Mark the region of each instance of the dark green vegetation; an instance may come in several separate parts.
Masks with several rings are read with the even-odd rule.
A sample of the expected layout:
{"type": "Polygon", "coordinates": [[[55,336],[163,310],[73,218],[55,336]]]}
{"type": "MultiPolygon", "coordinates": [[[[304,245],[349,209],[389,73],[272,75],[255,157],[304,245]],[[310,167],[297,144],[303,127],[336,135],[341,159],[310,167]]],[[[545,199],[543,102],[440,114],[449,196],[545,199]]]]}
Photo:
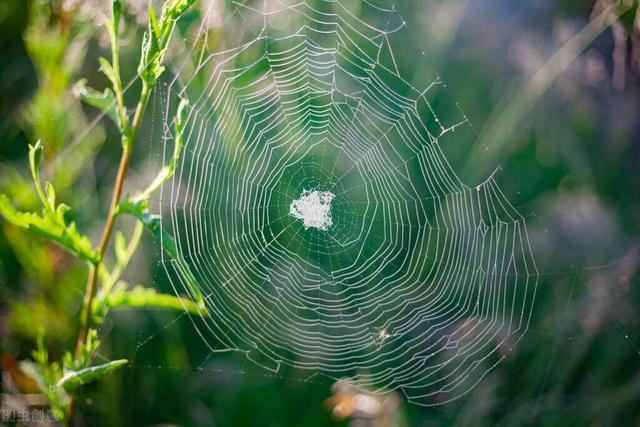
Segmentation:
{"type": "MultiPolygon", "coordinates": [[[[596,38],[559,59],[574,61],[558,76],[544,63],[602,11],[605,1],[513,2],[494,0],[415,1],[398,2],[415,40],[431,55],[430,61],[448,85],[449,92],[474,125],[475,134],[450,135],[445,151],[455,170],[469,186],[482,181],[499,165],[496,178],[507,196],[527,220],[531,242],[541,276],[529,332],[512,353],[466,397],[450,405],[429,409],[404,404],[408,425],[637,425],[640,421],[640,130],[639,31],[635,5],[620,7],[621,16],[587,34],[596,38]]],[[[60,3],[11,0],[0,3],[0,190],[22,211],[40,212],[51,198],[37,196],[28,167],[29,145],[42,140],[41,166],[41,182],[50,181],[56,190],[55,207],[61,202],[74,208],[64,217],[97,244],[103,228],[122,150],[121,135],[132,135],[119,110],[95,124],[100,111],[81,103],[74,93],[100,107],[106,98],[75,83],[84,78],[96,89],[118,86],[98,71],[99,56],[110,57],[107,29],[96,25],[102,13],[96,5],[67,10],[60,3]]],[[[186,315],[168,309],[176,302],[156,299],[153,305],[140,289],[113,296],[113,307],[97,330],[101,343],[90,365],[126,358],[129,363],[94,383],[73,389],[80,391],[75,403],[78,422],[87,425],[146,425],[166,422],[184,425],[337,425],[321,403],[330,395],[331,381],[320,377],[310,381],[293,369],[273,376],[239,356],[209,352],[186,315]]],[[[0,288],[3,366],[25,393],[36,389],[12,367],[14,362],[31,358],[40,329],[46,332],[49,360],[60,360],[73,347],[82,324],[81,305],[87,282],[87,265],[53,244],[17,228],[22,218],[0,222],[0,288]]],[[[146,91],[136,75],[147,15],[139,10],[144,1],[124,1],[120,59],[124,104],[133,108],[146,91]]],[[[151,93],[148,113],[141,123],[123,196],[147,187],[159,170],[157,112],[167,107],[151,93]]],[[[142,234],[140,248],[129,261],[117,237],[118,257],[111,246],[106,253],[110,266],[126,258],[129,266],[122,279],[165,293],[174,294],[159,261],[161,249],[156,233],[142,234]]],[[[213,51],[225,39],[242,39],[246,26],[220,24],[236,6],[224,1],[208,37],[213,51]]],[[[55,223],[47,229],[61,238],[54,239],[94,266],[99,260],[84,240],[67,237],[55,223]]],[[[199,3],[178,22],[176,42],[187,39],[199,22],[199,3]]],[[[132,242],[139,234],[132,218],[124,216],[119,221],[132,242]]],[[[415,49],[395,47],[398,63],[412,63],[415,49]]],[[[157,227],[132,200],[125,208],[157,227]]],[[[337,215],[348,216],[358,212],[344,210],[337,215]]]]}

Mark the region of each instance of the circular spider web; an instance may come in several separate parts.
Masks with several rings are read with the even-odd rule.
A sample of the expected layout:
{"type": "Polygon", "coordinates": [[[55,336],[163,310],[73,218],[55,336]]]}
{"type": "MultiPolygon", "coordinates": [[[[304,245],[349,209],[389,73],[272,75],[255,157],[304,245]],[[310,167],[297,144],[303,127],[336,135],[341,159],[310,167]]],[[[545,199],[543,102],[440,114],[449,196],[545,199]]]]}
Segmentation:
{"type": "Polygon", "coordinates": [[[417,49],[414,64],[399,63],[393,45],[410,46],[400,35],[407,27],[393,6],[363,2],[355,10],[348,1],[306,0],[296,2],[267,1],[257,4],[234,3],[234,16],[254,34],[232,47],[210,53],[209,33],[203,25],[192,49],[186,49],[167,91],[165,128],[169,130],[177,94],[191,102],[184,132],[184,149],[173,178],[161,189],[162,227],[175,237],[178,258],[162,261],[177,293],[203,294],[209,315],[194,324],[212,351],[239,351],[261,366],[276,371],[288,365],[332,378],[349,377],[356,385],[379,391],[399,390],[411,401],[425,405],[443,404],[465,394],[514,347],[527,329],[538,276],[522,218],[491,179],[471,188],[460,181],[443,152],[444,144],[456,144],[456,130],[470,126],[455,104],[443,102],[444,85],[436,74],[425,72],[419,62],[426,56],[417,49]],[[399,71],[413,65],[413,75],[399,71]]]}

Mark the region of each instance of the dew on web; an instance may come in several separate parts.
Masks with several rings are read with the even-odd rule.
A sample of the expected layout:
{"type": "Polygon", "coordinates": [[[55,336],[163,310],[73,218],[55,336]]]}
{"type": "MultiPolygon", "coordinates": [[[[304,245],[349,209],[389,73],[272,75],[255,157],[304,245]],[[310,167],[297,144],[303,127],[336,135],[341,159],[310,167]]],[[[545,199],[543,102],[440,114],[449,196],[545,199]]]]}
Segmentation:
{"type": "MultiPolygon", "coordinates": [[[[401,63],[394,50],[409,49],[405,20],[386,1],[363,1],[358,11],[346,0],[305,0],[292,4],[266,0],[260,8],[234,1],[235,25],[245,25],[248,37],[214,51],[207,50],[208,30],[203,26],[195,44],[176,62],[174,80],[166,87],[164,126],[169,129],[176,97],[188,97],[190,106],[183,135],[184,149],[172,180],[161,187],[161,225],[174,236],[179,261],[164,259],[162,264],[176,293],[191,293],[195,286],[205,298],[208,316],[193,324],[209,348],[230,350],[274,373],[287,366],[337,379],[347,377],[354,386],[382,391],[399,390],[413,403],[437,406],[465,395],[504,357],[503,348],[516,345],[528,328],[538,277],[524,220],[492,178],[471,187],[460,181],[445,151],[470,123],[454,102],[449,102],[441,77],[423,71],[421,62],[401,63]]],[[[414,57],[427,60],[429,56],[418,50],[414,57]]]]}

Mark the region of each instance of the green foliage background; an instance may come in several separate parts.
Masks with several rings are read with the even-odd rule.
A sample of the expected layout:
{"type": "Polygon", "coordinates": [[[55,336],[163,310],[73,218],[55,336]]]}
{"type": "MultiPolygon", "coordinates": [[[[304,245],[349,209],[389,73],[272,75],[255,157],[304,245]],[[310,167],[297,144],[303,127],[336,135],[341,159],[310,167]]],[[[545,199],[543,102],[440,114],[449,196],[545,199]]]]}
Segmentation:
{"type": "MultiPolygon", "coordinates": [[[[546,60],[591,19],[594,3],[586,0],[514,2],[495,0],[399,1],[414,37],[423,46],[454,97],[490,149],[490,157],[476,151],[472,141],[451,155],[453,165],[467,183],[477,182],[499,165],[498,178],[508,197],[526,217],[541,277],[530,331],[514,353],[463,400],[433,410],[404,405],[408,425],[550,425],[638,425],[640,421],[640,99],[638,27],[634,27],[635,5],[619,21],[628,37],[624,50],[624,80],[620,84],[613,31],[607,30],[589,45],[524,116],[498,115],[546,60]],[[483,131],[501,120],[510,120],[507,144],[499,144],[483,131]]],[[[42,172],[57,190],[57,199],[73,207],[71,219],[96,242],[106,213],[120,151],[118,131],[110,121],[95,122],[97,110],[82,105],[73,94],[75,82],[85,77],[93,88],[105,88],[109,83],[98,71],[98,57],[108,55],[104,28],[88,15],[65,13],[58,2],[7,0],[0,3],[0,189],[22,210],[40,210],[27,167],[28,144],[40,139],[46,144],[42,172]]],[[[168,310],[126,310],[112,311],[101,326],[98,360],[128,358],[132,363],[94,385],[85,386],[77,403],[84,425],[151,425],[155,424],[289,426],[338,425],[321,403],[331,394],[328,380],[306,381],[293,369],[275,377],[247,364],[244,358],[207,351],[187,317],[168,310]]],[[[47,330],[50,353],[59,356],[74,343],[87,271],[85,265],[64,253],[61,249],[0,220],[0,335],[5,371],[9,361],[29,358],[41,326],[47,330]]],[[[128,283],[141,283],[163,292],[172,292],[158,263],[160,248],[152,236],[146,234],[126,276],[128,283]]],[[[151,147],[155,130],[152,111],[143,125],[127,188],[143,188],[160,162],[151,147]]],[[[135,75],[142,32],[135,2],[125,2],[121,71],[126,82],[135,75]]],[[[211,41],[241,38],[242,28],[213,27],[211,41]]],[[[197,8],[179,26],[185,37],[198,20],[197,8]]],[[[396,49],[399,61],[412,61],[413,49],[396,49]]],[[[139,82],[124,94],[133,103],[139,82]]],[[[230,2],[221,2],[220,14],[234,7],[230,2]]]]}

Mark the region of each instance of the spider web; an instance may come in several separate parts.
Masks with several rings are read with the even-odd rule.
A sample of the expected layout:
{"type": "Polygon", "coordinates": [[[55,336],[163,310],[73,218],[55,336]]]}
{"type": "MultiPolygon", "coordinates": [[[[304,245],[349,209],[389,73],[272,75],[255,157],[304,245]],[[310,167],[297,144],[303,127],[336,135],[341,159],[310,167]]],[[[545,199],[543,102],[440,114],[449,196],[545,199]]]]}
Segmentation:
{"type": "Polygon", "coordinates": [[[458,399],[471,389],[515,347],[527,329],[538,279],[524,220],[491,177],[475,187],[460,181],[445,153],[448,145],[461,145],[462,129],[471,129],[467,119],[448,95],[442,80],[424,67],[425,53],[417,49],[413,63],[401,63],[396,51],[409,48],[406,24],[393,5],[380,1],[359,3],[336,0],[305,0],[296,2],[233,3],[234,12],[250,33],[228,48],[211,52],[209,33],[203,24],[193,43],[176,62],[175,78],[165,87],[165,163],[171,154],[170,128],[177,97],[188,98],[190,105],[183,138],[185,146],[173,178],[161,188],[162,226],[175,237],[179,260],[163,257],[162,264],[177,294],[193,294],[193,283],[204,296],[209,315],[192,323],[211,351],[236,351],[273,373],[287,365],[334,379],[348,377],[357,386],[381,392],[399,390],[412,402],[430,407],[458,399]]]}

